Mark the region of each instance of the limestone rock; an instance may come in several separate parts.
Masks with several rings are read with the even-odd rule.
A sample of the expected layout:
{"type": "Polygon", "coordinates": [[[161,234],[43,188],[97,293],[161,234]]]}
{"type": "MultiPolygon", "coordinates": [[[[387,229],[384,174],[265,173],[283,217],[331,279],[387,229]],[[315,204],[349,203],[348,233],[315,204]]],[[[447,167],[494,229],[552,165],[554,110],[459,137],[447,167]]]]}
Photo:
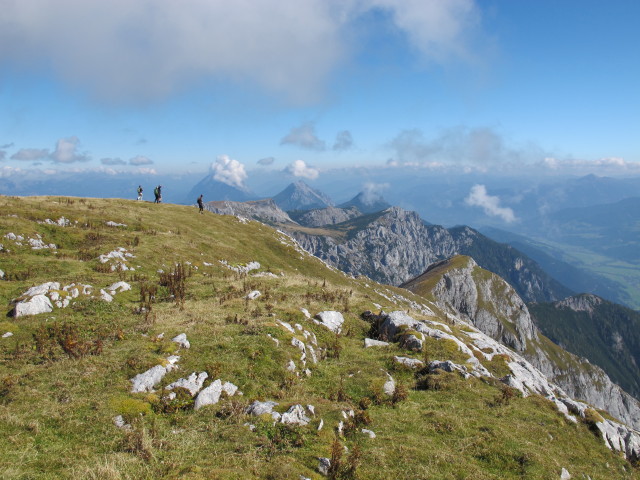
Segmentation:
{"type": "Polygon", "coordinates": [[[318,469],[319,473],[326,476],[328,475],[330,467],[331,467],[331,462],[329,458],[323,457],[318,457],[319,462],[318,469]]]}
{"type": "Polygon", "coordinates": [[[316,314],[315,318],[324,326],[335,333],[340,333],[343,322],[344,324],[344,319],[343,315],[339,312],[335,311],[323,311],[316,314]]]}
{"type": "Polygon", "coordinates": [[[372,431],[368,429],[362,428],[360,432],[366,435],[370,438],[372,439],[376,438],[376,434],[372,431]]]}
{"type": "Polygon", "coordinates": [[[311,421],[310,418],[305,415],[305,411],[302,405],[297,404],[290,407],[288,411],[281,415],[280,422],[282,423],[289,424],[306,425],[311,421]]]}
{"type": "Polygon", "coordinates": [[[368,338],[364,338],[364,347],[366,348],[382,346],[388,346],[389,344],[388,342],[376,340],[368,338]]]}
{"type": "Polygon", "coordinates": [[[173,340],[172,341],[179,344],[182,348],[189,349],[190,347],[190,343],[187,339],[186,333],[182,333],[171,339],[173,340]]]}
{"type": "Polygon", "coordinates": [[[263,402],[256,400],[245,410],[245,413],[251,415],[255,416],[259,416],[265,414],[270,414],[275,421],[279,420],[281,416],[278,412],[274,412],[273,409],[279,403],[271,401],[267,401],[263,402]]]}
{"type": "Polygon", "coordinates": [[[202,388],[204,382],[208,376],[207,372],[202,372],[198,374],[194,372],[187,378],[181,378],[175,382],[172,383],[166,387],[167,390],[171,390],[174,388],[179,387],[186,388],[190,392],[192,397],[196,395],[202,388]]]}
{"type": "Polygon", "coordinates": [[[394,356],[393,358],[395,362],[413,369],[420,368],[424,366],[424,362],[420,361],[421,360],[406,357],[394,356]]]}
{"type": "Polygon", "coordinates": [[[130,380],[132,384],[131,393],[149,392],[153,391],[153,388],[160,382],[167,372],[167,368],[162,365],[157,365],[142,373],[137,375],[130,380]]]}
{"type": "Polygon", "coordinates": [[[563,467],[561,472],[560,479],[561,480],[569,480],[572,478],[569,472],[563,467]]]}
{"type": "Polygon", "coordinates": [[[246,298],[244,299],[253,300],[254,300],[261,296],[261,292],[257,290],[253,290],[255,291],[252,291],[244,297],[246,298]]]}
{"type": "Polygon", "coordinates": [[[120,293],[126,291],[131,290],[131,285],[126,282],[122,281],[120,281],[111,285],[106,288],[109,292],[113,292],[120,293]]]}
{"type": "Polygon", "coordinates": [[[402,336],[399,340],[399,345],[403,348],[416,351],[421,351],[423,347],[423,340],[412,334],[402,335],[402,336]]]}
{"type": "Polygon", "coordinates": [[[393,395],[396,385],[395,380],[390,376],[392,375],[387,374],[388,378],[386,382],[384,383],[383,388],[384,393],[389,396],[393,395]]]}
{"type": "Polygon", "coordinates": [[[36,294],[27,300],[19,302],[15,305],[14,312],[14,317],[19,317],[29,315],[35,315],[43,313],[49,313],[54,309],[50,299],[43,294],[36,294]]]}

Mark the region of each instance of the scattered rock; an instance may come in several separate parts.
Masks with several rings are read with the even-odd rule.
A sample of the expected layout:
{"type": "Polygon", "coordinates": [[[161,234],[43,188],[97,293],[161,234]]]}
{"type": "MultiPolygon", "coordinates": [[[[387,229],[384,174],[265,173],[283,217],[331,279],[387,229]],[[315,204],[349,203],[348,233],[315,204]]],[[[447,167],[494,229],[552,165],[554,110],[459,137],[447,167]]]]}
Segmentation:
{"type": "Polygon", "coordinates": [[[238,390],[237,386],[229,382],[222,383],[220,379],[217,379],[203,390],[201,390],[195,400],[194,409],[197,410],[204,406],[218,403],[223,392],[232,397],[238,390]]]}
{"type": "Polygon", "coordinates": [[[420,360],[406,357],[394,356],[393,358],[395,362],[413,369],[420,368],[424,367],[424,363],[420,360]]]}
{"type": "Polygon", "coordinates": [[[342,324],[344,323],[344,319],[343,315],[339,312],[335,311],[325,311],[317,313],[315,317],[319,322],[319,323],[335,333],[340,333],[342,324]]]}
{"type": "Polygon", "coordinates": [[[323,457],[318,457],[319,462],[318,469],[319,473],[326,476],[328,475],[330,467],[331,467],[331,462],[329,458],[323,457]]]}
{"type": "Polygon", "coordinates": [[[186,333],[182,333],[171,339],[173,340],[172,341],[179,344],[182,348],[189,349],[190,347],[190,343],[187,339],[186,333]]]}
{"type": "Polygon", "coordinates": [[[175,382],[172,383],[166,387],[167,390],[171,390],[178,387],[186,388],[190,392],[192,397],[194,396],[202,389],[204,382],[208,376],[207,372],[202,372],[198,374],[194,372],[187,378],[181,378],[175,382]]]}
{"type": "Polygon", "coordinates": [[[126,282],[122,281],[120,281],[111,285],[106,288],[113,296],[114,292],[119,293],[126,291],[131,290],[131,285],[126,282]]]}
{"type": "Polygon", "coordinates": [[[54,310],[50,299],[43,294],[36,294],[28,300],[18,302],[15,306],[13,316],[18,317],[29,315],[35,315],[43,313],[48,313],[54,310]]]}
{"type": "Polygon", "coordinates": [[[301,308],[300,311],[302,312],[306,319],[311,319],[311,316],[309,312],[306,308],[301,308]]]}
{"type": "Polygon", "coordinates": [[[296,370],[296,366],[293,360],[289,360],[288,365],[287,363],[286,369],[291,372],[293,372],[296,370]]]}
{"type": "Polygon", "coordinates": [[[255,431],[256,427],[255,425],[251,424],[248,422],[244,423],[243,426],[247,427],[251,432],[255,431]]]}
{"type": "Polygon", "coordinates": [[[383,390],[386,395],[390,396],[394,393],[396,385],[395,380],[387,372],[388,380],[384,383],[383,388],[383,390]]]}
{"type": "Polygon", "coordinates": [[[399,341],[399,345],[403,348],[416,351],[421,351],[423,347],[423,340],[412,334],[408,334],[406,335],[402,335],[399,341]]]}
{"type": "Polygon", "coordinates": [[[320,419],[320,420],[317,430],[318,431],[322,430],[323,426],[324,426],[324,422],[323,419],[320,419]]]}
{"type": "Polygon", "coordinates": [[[314,406],[309,404],[308,406],[307,404],[307,409],[314,417],[315,415],[315,408],[314,406]]]}
{"type": "Polygon", "coordinates": [[[119,416],[113,417],[113,422],[116,427],[126,430],[131,430],[132,428],[130,424],[126,423],[122,415],[117,415],[119,416]]]}
{"type": "Polygon", "coordinates": [[[280,419],[281,415],[277,412],[273,412],[273,408],[278,405],[278,402],[268,401],[263,402],[256,400],[245,410],[245,413],[255,416],[259,416],[265,414],[270,414],[276,421],[280,419]]]}
{"type": "Polygon", "coordinates": [[[290,332],[290,333],[295,334],[295,332],[293,328],[289,323],[276,319],[276,322],[290,332]]]}
{"type": "Polygon", "coordinates": [[[306,425],[311,421],[310,418],[305,415],[305,411],[303,405],[297,404],[290,407],[288,411],[281,415],[280,422],[282,423],[289,424],[306,425]]]}
{"type": "Polygon", "coordinates": [[[261,292],[257,290],[253,290],[255,291],[252,291],[244,297],[246,298],[244,299],[253,300],[254,300],[261,296],[261,292]]]}
{"type": "Polygon", "coordinates": [[[571,478],[571,476],[569,472],[563,467],[561,473],[560,479],[563,480],[570,480],[571,478]]]}
{"type": "Polygon", "coordinates": [[[13,334],[12,332],[7,332],[1,336],[3,337],[1,338],[8,338],[14,335],[13,334]]]}
{"type": "MultiPolygon", "coordinates": [[[[0,268],[0,279],[3,279],[5,276],[4,270],[3,272],[0,268]]],[[[1,251],[3,249],[1,248],[0,248],[1,251]]]]}
{"type": "Polygon", "coordinates": [[[373,431],[363,428],[361,429],[361,433],[362,433],[369,436],[369,438],[373,439],[376,438],[376,434],[373,431]]]}
{"type": "Polygon", "coordinates": [[[390,344],[387,342],[368,338],[364,338],[364,347],[366,348],[382,346],[387,346],[390,344]]]}
{"type": "Polygon", "coordinates": [[[127,225],[122,223],[117,223],[113,221],[108,221],[104,223],[106,224],[105,225],[112,227],[127,227],[127,225]]]}
{"type": "Polygon", "coordinates": [[[112,296],[103,289],[101,289],[100,292],[100,299],[107,302],[112,302],[113,300],[113,296],[112,296]]]}
{"type": "Polygon", "coordinates": [[[167,368],[161,365],[157,365],[142,373],[137,375],[130,380],[132,384],[131,393],[149,392],[153,391],[154,387],[160,382],[167,372],[167,368]]]}

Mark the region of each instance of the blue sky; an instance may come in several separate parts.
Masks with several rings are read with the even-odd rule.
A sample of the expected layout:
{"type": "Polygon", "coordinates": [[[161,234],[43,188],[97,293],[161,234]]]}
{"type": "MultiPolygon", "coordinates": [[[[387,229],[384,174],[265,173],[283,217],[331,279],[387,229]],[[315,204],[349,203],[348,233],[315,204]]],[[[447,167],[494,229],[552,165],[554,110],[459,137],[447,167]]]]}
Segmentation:
{"type": "Polygon", "coordinates": [[[6,176],[16,169],[153,169],[158,172],[208,171],[211,167],[230,183],[241,184],[258,169],[282,171],[283,176],[313,179],[329,168],[354,165],[392,168],[406,165],[431,167],[501,169],[505,166],[627,175],[640,175],[640,28],[640,2],[629,0],[439,0],[313,0],[285,2],[278,0],[201,1],[143,0],[0,0],[0,170],[6,176]]]}

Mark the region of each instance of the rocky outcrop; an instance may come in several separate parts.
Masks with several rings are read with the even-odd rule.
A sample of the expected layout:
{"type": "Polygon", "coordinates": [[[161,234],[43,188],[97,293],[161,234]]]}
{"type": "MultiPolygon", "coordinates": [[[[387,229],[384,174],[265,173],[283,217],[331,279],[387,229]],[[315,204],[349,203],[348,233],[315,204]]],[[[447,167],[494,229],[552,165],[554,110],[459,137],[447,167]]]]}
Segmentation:
{"type": "Polygon", "coordinates": [[[286,212],[279,208],[277,204],[271,199],[243,202],[225,201],[214,201],[205,203],[205,209],[217,214],[241,216],[254,219],[268,224],[295,223],[286,212]]]}
{"type": "Polygon", "coordinates": [[[406,284],[406,288],[423,295],[430,294],[434,296],[437,304],[445,310],[461,316],[487,335],[519,352],[551,381],[563,389],[569,397],[578,399],[608,411],[612,415],[635,428],[640,428],[640,403],[611,381],[604,371],[587,360],[565,351],[544,337],[535,325],[524,302],[510,286],[497,276],[478,267],[470,257],[456,257],[448,261],[435,265],[420,276],[406,284]]]}
{"type": "Polygon", "coordinates": [[[384,211],[357,218],[341,224],[341,228],[332,235],[327,235],[328,226],[321,232],[316,233],[290,228],[290,232],[303,248],[341,270],[354,275],[365,275],[381,283],[399,285],[420,274],[432,263],[460,254],[471,255],[480,266],[499,275],[515,288],[521,297],[528,301],[555,301],[573,293],[546,275],[536,263],[513,248],[493,241],[468,227],[458,227],[450,229],[435,225],[428,225],[414,212],[406,211],[398,207],[392,207],[384,211]]]}

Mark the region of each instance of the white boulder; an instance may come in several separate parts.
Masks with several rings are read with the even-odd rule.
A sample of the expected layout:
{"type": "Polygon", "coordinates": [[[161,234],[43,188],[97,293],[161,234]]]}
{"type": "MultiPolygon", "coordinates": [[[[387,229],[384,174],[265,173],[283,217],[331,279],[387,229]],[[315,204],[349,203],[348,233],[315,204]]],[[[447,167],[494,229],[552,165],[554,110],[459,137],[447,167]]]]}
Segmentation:
{"type": "Polygon", "coordinates": [[[19,317],[29,315],[35,315],[43,313],[49,313],[54,309],[50,299],[43,294],[36,294],[28,300],[19,302],[15,305],[14,312],[14,317],[19,317]]]}
{"type": "Polygon", "coordinates": [[[383,346],[387,346],[390,344],[387,342],[368,338],[364,338],[364,347],[366,348],[383,346]]]}
{"type": "Polygon", "coordinates": [[[182,347],[187,349],[190,348],[190,343],[187,339],[186,333],[182,333],[171,339],[173,342],[177,343],[182,347]]]}
{"type": "Polygon", "coordinates": [[[424,366],[424,362],[420,360],[406,357],[394,356],[393,358],[395,362],[413,369],[420,368],[424,366]]]}
{"type": "Polygon", "coordinates": [[[260,297],[261,296],[261,292],[257,290],[253,290],[255,291],[252,291],[244,297],[246,298],[244,299],[253,300],[254,300],[260,297]]]}
{"type": "Polygon", "coordinates": [[[306,425],[311,421],[310,418],[305,415],[305,411],[303,405],[297,404],[290,407],[288,411],[281,415],[280,422],[282,423],[289,424],[306,425]]]}
{"type": "Polygon", "coordinates": [[[167,374],[168,368],[162,365],[157,365],[142,373],[137,375],[130,380],[132,384],[131,393],[149,392],[153,391],[153,389],[162,379],[167,374]]]}
{"type": "Polygon", "coordinates": [[[319,322],[319,323],[335,333],[340,333],[343,322],[344,324],[344,319],[343,315],[339,312],[335,311],[323,311],[318,313],[315,317],[319,322]]]}

